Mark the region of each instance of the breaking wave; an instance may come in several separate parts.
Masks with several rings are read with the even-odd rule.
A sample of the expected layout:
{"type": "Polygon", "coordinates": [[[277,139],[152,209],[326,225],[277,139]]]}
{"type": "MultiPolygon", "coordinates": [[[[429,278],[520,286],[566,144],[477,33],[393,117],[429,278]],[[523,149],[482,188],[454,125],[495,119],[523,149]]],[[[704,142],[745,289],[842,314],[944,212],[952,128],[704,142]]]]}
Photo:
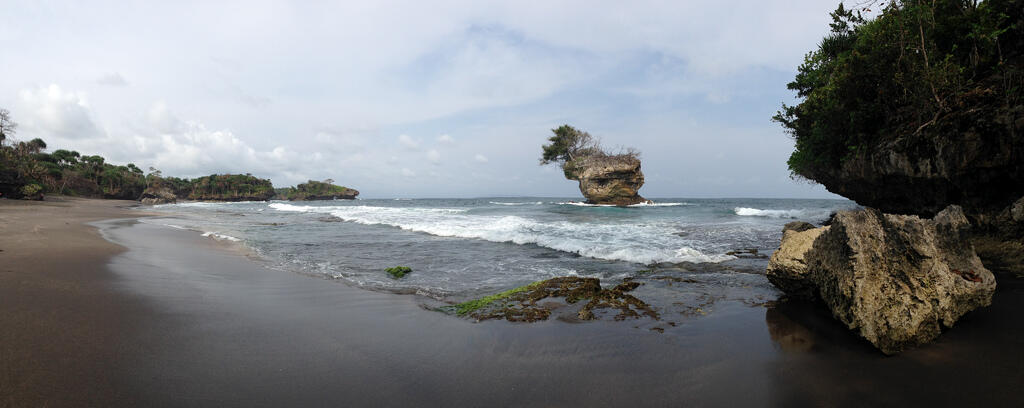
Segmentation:
{"type": "Polygon", "coordinates": [[[277,211],[327,214],[346,221],[367,225],[384,225],[437,236],[479,239],[494,242],[509,242],[521,245],[531,244],[598,259],[627,261],[641,264],[691,262],[719,262],[735,258],[724,254],[709,254],[693,247],[700,243],[680,239],[676,234],[676,227],[670,224],[654,224],[634,225],[612,222],[603,223],[541,222],[515,215],[479,215],[465,214],[466,210],[435,208],[407,208],[364,206],[301,206],[274,202],[269,206],[277,211]]]}
{"type": "Polygon", "coordinates": [[[241,239],[229,235],[213,232],[207,231],[209,232],[205,232],[200,236],[210,238],[216,240],[224,240],[234,242],[240,242],[241,239]]]}
{"type": "Polygon", "coordinates": [[[750,216],[774,218],[787,218],[796,219],[819,218],[824,218],[829,215],[829,211],[817,210],[797,209],[777,210],[740,207],[736,207],[733,212],[739,216],[750,216]]]}
{"type": "Polygon", "coordinates": [[[530,205],[541,205],[544,203],[539,201],[537,202],[499,202],[491,201],[490,204],[495,205],[515,206],[530,205]]]}

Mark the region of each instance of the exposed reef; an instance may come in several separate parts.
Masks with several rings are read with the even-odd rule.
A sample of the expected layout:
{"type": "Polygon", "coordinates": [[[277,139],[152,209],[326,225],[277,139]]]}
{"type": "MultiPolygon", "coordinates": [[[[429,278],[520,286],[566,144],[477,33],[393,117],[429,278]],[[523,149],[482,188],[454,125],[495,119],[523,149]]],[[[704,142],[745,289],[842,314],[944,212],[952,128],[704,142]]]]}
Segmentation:
{"type": "Polygon", "coordinates": [[[599,318],[599,312],[606,309],[617,312],[614,316],[615,320],[646,317],[658,320],[660,316],[648,304],[627,293],[637,288],[641,283],[628,280],[610,289],[601,288],[600,281],[595,278],[569,277],[560,277],[537,282],[507,291],[451,306],[446,309],[460,316],[469,317],[478,321],[494,319],[503,319],[516,322],[534,322],[548,319],[553,309],[569,305],[582,305],[575,314],[579,320],[591,320],[599,318]]]}

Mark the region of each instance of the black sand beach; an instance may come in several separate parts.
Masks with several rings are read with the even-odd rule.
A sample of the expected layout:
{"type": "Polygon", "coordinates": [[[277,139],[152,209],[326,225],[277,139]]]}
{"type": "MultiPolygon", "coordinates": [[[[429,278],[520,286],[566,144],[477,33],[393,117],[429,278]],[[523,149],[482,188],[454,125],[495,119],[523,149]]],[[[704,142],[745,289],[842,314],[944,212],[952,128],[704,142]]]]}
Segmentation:
{"type": "Polygon", "coordinates": [[[91,233],[79,223],[97,219],[74,214],[95,203],[90,200],[37,204],[33,212],[0,206],[5,221],[16,217],[18,226],[49,223],[46,246],[24,247],[31,233],[5,234],[0,244],[5,263],[0,312],[3,327],[2,406],[799,406],[1019,406],[1023,400],[1017,389],[1024,381],[1024,321],[1017,315],[1024,305],[1022,279],[1003,276],[992,306],[970,314],[932,345],[887,358],[815,307],[787,302],[764,307],[725,303],[706,317],[692,319],[663,333],[635,328],[632,322],[601,321],[575,324],[554,320],[530,325],[497,321],[474,323],[422,308],[419,297],[367,291],[319,278],[270,269],[238,248],[179,231],[126,219],[95,222],[105,238],[124,247],[121,251],[93,234],[80,240],[106,249],[96,252],[71,250],[80,244],[65,237],[91,233]],[[41,287],[42,275],[62,284],[41,287]],[[56,213],[68,222],[53,222],[56,213]]]}

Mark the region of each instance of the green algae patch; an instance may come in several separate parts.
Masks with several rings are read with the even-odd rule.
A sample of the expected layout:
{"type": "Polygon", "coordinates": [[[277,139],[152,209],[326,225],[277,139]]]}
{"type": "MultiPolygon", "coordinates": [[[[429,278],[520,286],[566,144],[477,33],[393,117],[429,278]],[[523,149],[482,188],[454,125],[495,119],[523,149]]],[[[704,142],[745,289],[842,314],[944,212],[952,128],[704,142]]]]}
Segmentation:
{"type": "Polygon", "coordinates": [[[411,268],[404,266],[397,266],[393,267],[384,269],[392,278],[397,279],[401,278],[408,274],[412,272],[411,268]]]}
{"type": "Polygon", "coordinates": [[[469,317],[478,321],[494,319],[502,319],[515,322],[534,322],[548,319],[554,309],[580,304],[574,314],[574,319],[583,320],[591,320],[599,318],[595,311],[602,309],[618,310],[614,320],[648,317],[659,321],[659,315],[649,305],[637,298],[626,293],[639,287],[641,283],[628,280],[610,289],[602,289],[597,278],[567,277],[558,277],[534,283],[477,299],[442,308],[441,311],[452,312],[461,317],[469,317]],[[558,298],[565,303],[557,302],[558,298]]]}
{"type": "Polygon", "coordinates": [[[468,314],[490,305],[495,302],[501,300],[506,299],[514,295],[531,290],[545,281],[538,281],[530,284],[512,289],[499,293],[461,303],[453,306],[455,313],[460,316],[464,316],[468,314]]]}

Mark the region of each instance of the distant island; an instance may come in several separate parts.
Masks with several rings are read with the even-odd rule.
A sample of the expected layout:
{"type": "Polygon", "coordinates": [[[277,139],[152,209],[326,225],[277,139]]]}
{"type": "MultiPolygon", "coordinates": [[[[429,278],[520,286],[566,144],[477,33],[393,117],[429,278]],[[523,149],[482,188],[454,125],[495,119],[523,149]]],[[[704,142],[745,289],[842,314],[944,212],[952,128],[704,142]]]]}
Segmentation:
{"type": "Polygon", "coordinates": [[[151,167],[148,174],[131,162],[126,165],[114,165],[97,155],[83,155],[76,151],[60,149],[47,153],[47,143],[38,138],[27,141],[12,142],[10,138],[16,132],[17,124],[6,109],[0,109],[0,197],[42,200],[45,194],[54,194],[95,198],[138,200],[145,204],[173,203],[180,199],[198,201],[263,201],[272,199],[303,200],[353,199],[360,194],[357,190],[333,184],[333,180],[317,181],[310,180],[295,187],[275,189],[270,180],[256,177],[251,174],[215,174],[194,178],[165,177],[160,170],[151,167]]]}
{"type": "Polygon", "coordinates": [[[310,180],[306,183],[302,183],[296,186],[278,190],[278,196],[291,201],[322,200],[345,199],[349,200],[354,199],[359,195],[359,191],[346,187],[334,185],[332,179],[328,179],[323,181],[318,181],[310,180]]]}
{"type": "Polygon", "coordinates": [[[596,139],[588,133],[568,125],[564,125],[552,130],[554,135],[549,138],[549,144],[542,146],[543,151],[540,163],[544,165],[558,163],[562,169],[566,179],[578,181],[580,190],[589,204],[624,206],[650,202],[638,194],[638,190],[644,185],[644,178],[638,152],[632,149],[617,153],[610,153],[604,150],[596,139]]]}

